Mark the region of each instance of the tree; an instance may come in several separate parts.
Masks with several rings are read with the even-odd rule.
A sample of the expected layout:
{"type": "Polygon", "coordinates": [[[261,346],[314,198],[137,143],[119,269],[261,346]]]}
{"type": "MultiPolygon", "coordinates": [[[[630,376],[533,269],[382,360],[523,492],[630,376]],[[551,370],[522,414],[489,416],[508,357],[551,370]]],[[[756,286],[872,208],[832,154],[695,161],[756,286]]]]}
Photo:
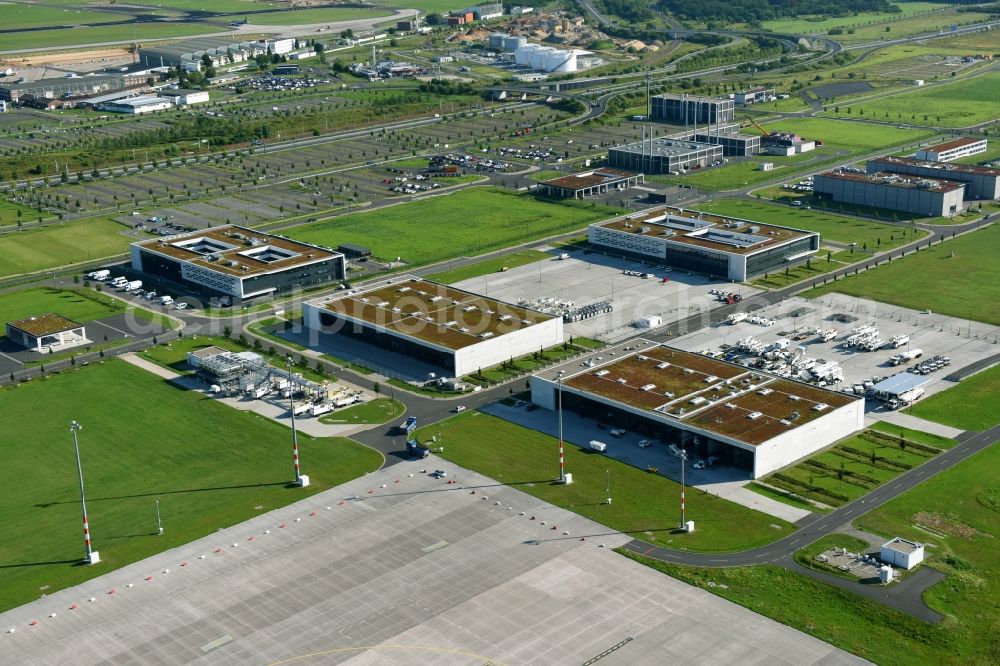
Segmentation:
{"type": "Polygon", "coordinates": [[[229,338],[232,336],[232,331],[231,327],[227,325],[227,326],[224,327],[223,333],[224,337],[229,338]]]}
{"type": "Polygon", "coordinates": [[[377,395],[379,395],[381,391],[381,387],[379,382],[374,382],[372,387],[372,391],[377,395]]]}

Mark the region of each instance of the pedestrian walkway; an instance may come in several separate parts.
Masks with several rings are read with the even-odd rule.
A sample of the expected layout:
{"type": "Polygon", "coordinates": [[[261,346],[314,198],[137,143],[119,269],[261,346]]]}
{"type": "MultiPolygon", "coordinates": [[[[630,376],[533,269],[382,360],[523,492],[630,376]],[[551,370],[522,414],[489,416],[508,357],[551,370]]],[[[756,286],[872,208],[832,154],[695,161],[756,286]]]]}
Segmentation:
{"type": "Polygon", "coordinates": [[[184,377],[181,374],[152,362],[140,357],[134,353],[122,354],[121,359],[135,366],[143,369],[167,380],[171,381],[184,377]]]}
{"type": "Polygon", "coordinates": [[[938,423],[897,411],[875,412],[866,417],[866,425],[879,421],[884,421],[896,425],[952,439],[956,438],[965,431],[956,428],[938,423]]]}

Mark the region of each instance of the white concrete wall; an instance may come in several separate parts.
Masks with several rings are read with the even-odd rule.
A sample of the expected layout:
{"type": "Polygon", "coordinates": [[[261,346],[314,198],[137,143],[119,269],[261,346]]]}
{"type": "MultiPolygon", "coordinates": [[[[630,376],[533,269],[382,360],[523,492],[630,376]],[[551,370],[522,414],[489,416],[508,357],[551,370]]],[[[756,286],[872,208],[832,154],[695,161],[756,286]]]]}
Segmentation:
{"type": "Polygon", "coordinates": [[[139,246],[131,245],[130,248],[131,263],[132,269],[139,272],[143,271],[141,254],[139,246]]]}
{"type": "Polygon", "coordinates": [[[517,358],[563,342],[563,322],[559,316],[543,322],[485,340],[456,351],[455,356],[455,376],[462,376],[496,365],[512,358],[517,358]]]}
{"type": "Polygon", "coordinates": [[[754,478],[758,478],[795,462],[851,434],[864,428],[864,400],[856,400],[851,403],[769,440],[756,447],[754,478]]]}

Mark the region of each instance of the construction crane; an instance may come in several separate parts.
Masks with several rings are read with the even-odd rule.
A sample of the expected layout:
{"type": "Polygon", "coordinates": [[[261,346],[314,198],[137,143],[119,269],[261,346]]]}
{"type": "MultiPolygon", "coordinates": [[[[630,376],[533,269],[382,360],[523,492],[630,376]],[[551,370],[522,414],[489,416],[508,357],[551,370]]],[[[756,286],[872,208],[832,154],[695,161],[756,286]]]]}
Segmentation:
{"type": "Polygon", "coordinates": [[[751,117],[750,121],[756,129],[760,131],[765,138],[770,136],[770,133],[758,123],[753,119],[751,117]]]}

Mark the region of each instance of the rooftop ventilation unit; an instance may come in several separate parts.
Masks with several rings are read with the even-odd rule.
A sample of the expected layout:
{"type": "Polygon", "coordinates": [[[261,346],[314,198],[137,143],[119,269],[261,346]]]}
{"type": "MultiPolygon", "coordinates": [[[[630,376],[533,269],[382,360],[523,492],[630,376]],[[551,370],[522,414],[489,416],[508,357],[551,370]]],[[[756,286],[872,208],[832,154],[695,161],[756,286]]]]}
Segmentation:
{"type": "Polygon", "coordinates": [[[443,298],[442,296],[433,296],[432,298],[431,296],[430,302],[434,303],[443,298]]]}
{"type": "Polygon", "coordinates": [[[736,405],[733,403],[725,403],[725,407],[731,409],[737,409],[737,405],[736,405]]]}
{"type": "Polygon", "coordinates": [[[798,401],[799,399],[799,397],[795,395],[790,395],[792,394],[788,395],[788,399],[791,401],[798,401]]]}
{"type": "Polygon", "coordinates": [[[671,398],[671,399],[675,397],[675,394],[672,392],[668,391],[664,391],[664,395],[669,398],[671,398]]]}
{"type": "Polygon", "coordinates": [[[649,360],[650,359],[646,356],[642,355],[639,355],[637,356],[638,360],[643,361],[649,360]]]}
{"type": "Polygon", "coordinates": [[[411,290],[411,288],[406,286],[403,286],[395,290],[399,293],[403,293],[407,292],[411,290]]]}
{"type": "Polygon", "coordinates": [[[449,327],[458,325],[457,324],[457,321],[453,320],[452,320],[444,323],[444,326],[449,326],[449,327]]]}
{"type": "Polygon", "coordinates": [[[783,419],[779,422],[783,425],[787,426],[791,426],[792,424],[791,422],[785,419],[783,419]]]}
{"type": "Polygon", "coordinates": [[[594,373],[595,376],[599,377],[603,377],[609,374],[609,370],[603,369],[594,373]]]}
{"type": "Polygon", "coordinates": [[[706,402],[706,398],[705,398],[701,396],[697,396],[689,400],[689,403],[693,405],[700,405],[706,402]]]}
{"type": "Polygon", "coordinates": [[[758,392],[759,395],[764,396],[771,395],[769,394],[773,393],[773,389],[768,388],[764,388],[759,391],[758,392]]]}
{"type": "Polygon", "coordinates": [[[693,370],[689,368],[684,368],[683,372],[685,373],[683,374],[693,374],[694,370],[693,370]]]}
{"type": "Polygon", "coordinates": [[[627,384],[627,380],[624,378],[619,378],[615,381],[618,381],[616,382],[623,385],[627,384]]]}
{"type": "Polygon", "coordinates": [[[748,414],[747,418],[751,420],[756,420],[762,417],[763,415],[760,411],[755,411],[748,414]]]}
{"type": "Polygon", "coordinates": [[[818,403],[812,406],[812,410],[819,412],[826,410],[829,406],[828,404],[824,403],[818,403]]]}
{"type": "Polygon", "coordinates": [[[710,375],[704,378],[703,381],[707,383],[711,383],[717,381],[718,377],[710,375]]]}
{"type": "Polygon", "coordinates": [[[469,331],[468,327],[460,327],[459,330],[463,333],[468,333],[469,331]]]}
{"type": "Polygon", "coordinates": [[[476,305],[470,305],[463,308],[463,312],[469,312],[474,311],[478,309],[476,305]]]}
{"type": "Polygon", "coordinates": [[[666,362],[662,362],[655,366],[659,369],[665,369],[669,367],[670,367],[670,363],[666,362]]]}
{"type": "Polygon", "coordinates": [[[392,312],[396,313],[400,313],[401,311],[402,310],[398,307],[393,307],[392,310],[392,312]]]}
{"type": "Polygon", "coordinates": [[[647,384],[640,388],[644,391],[651,391],[656,388],[656,384],[647,384]]]}
{"type": "Polygon", "coordinates": [[[494,336],[494,333],[490,331],[486,331],[478,336],[482,339],[486,339],[490,338],[494,336]]]}
{"type": "Polygon", "coordinates": [[[377,304],[377,306],[381,308],[385,308],[389,306],[389,302],[387,301],[382,301],[377,304]]]}

